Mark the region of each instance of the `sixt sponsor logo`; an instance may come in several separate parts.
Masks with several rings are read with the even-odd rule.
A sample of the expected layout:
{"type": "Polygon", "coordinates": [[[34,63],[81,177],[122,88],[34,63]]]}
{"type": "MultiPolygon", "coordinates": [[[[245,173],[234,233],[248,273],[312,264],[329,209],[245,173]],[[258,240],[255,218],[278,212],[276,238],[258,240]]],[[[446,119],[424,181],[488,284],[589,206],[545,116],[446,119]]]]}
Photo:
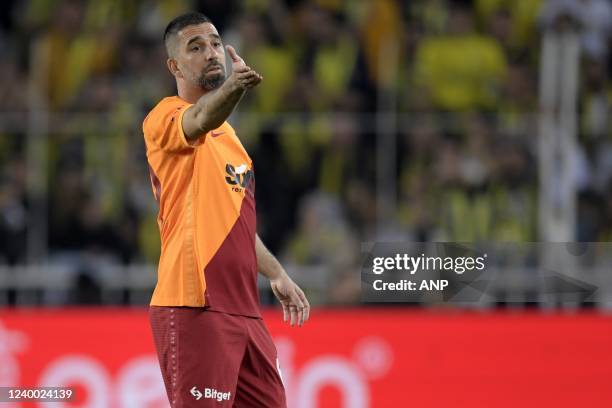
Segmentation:
{"type": "Polygon", "coordinates": [[[228,163],[226,166],[226,172],[227,176],[225,178],[226,182],[231,186],[233,191],[241,193],[245,188],[252,191],[254,182],[254,174],[253,170],[249,169],[246,164],[242,164],[236,167],[228,163]]]}

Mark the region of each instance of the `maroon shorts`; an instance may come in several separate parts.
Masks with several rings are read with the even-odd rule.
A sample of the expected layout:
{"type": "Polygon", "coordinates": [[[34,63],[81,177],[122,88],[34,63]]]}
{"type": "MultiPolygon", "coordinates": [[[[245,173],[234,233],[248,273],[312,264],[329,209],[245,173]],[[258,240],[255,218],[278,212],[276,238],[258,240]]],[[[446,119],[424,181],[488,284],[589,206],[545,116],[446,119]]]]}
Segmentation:
{"type": "Polygon", "coordinates": [[[170,403],[173,408],[202,407],[262,407],[273,408],[286,406],[284,386],[279,372],[276,348],[266,327],[261,319],[209,311],[202,308],[152,306],[149,310],[149,316],[162,374],[170,403]]]}

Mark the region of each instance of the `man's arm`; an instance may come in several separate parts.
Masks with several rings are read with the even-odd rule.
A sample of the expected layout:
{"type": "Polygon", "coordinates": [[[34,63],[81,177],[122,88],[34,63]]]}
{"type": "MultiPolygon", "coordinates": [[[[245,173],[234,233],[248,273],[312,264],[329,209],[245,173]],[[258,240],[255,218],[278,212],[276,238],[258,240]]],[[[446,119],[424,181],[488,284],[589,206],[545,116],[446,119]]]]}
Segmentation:
{"type": "Polygon", "coordinates": [[[184,113],[182,124],[184,133],[186,137],[189,141],[194,141],[208,132],[217,128],[228,118],[246,91],[258,85],[262,81],[262,76],[254,70],[247,66],[242,59],[235,51],[233,47],[227,46],[228,53],[232,61],[233,72],[223,84],[217,89],[204,95],[184,113]]]}
{"type": "Polygon", "coordinates": [[[258,270],[270,280],[270,284],[273,292],[281,304],[283,309],[284,321],[290,320],[291,327],[295,324],[301,326],[308,320],[310,311],[310,305],[304,293],[298,285],[293,282],[279,262],[270,252],[265,246],[257,234],[256,237],[256,253],[258,270]]]}

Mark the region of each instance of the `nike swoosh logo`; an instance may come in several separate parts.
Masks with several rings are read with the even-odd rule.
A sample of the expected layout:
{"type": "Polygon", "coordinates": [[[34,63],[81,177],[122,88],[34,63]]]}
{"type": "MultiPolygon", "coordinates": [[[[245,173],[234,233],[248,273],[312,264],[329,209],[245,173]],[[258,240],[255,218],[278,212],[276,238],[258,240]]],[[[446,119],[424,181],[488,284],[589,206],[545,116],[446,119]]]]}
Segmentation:
{"type": "Polygon", "coordinates": [[[216,131],[211,131],[211,136],[213,137],[217,137],[222,135],[226,133],[225,131],[221,131],[215,132],[216,131]]]}

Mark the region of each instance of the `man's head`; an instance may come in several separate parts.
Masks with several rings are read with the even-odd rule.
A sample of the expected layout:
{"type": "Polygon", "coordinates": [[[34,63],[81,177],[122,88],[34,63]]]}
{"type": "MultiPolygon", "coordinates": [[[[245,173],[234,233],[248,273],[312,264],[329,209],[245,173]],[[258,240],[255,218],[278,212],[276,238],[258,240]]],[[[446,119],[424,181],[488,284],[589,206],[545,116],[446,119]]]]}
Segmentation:
{"type": "Polygon", "coordinates": [[[187,87],[198,87],[205,91],[213,90],[220,86],[225,80],[225,57],[224,48],[220,36],[208,17],[201,13],[191,12],[177,17],[167,25],[164,35],[164,41],[168,56],[167,64],[170,71],[175,77],[178,82],[184,82],[187,87]]]}

